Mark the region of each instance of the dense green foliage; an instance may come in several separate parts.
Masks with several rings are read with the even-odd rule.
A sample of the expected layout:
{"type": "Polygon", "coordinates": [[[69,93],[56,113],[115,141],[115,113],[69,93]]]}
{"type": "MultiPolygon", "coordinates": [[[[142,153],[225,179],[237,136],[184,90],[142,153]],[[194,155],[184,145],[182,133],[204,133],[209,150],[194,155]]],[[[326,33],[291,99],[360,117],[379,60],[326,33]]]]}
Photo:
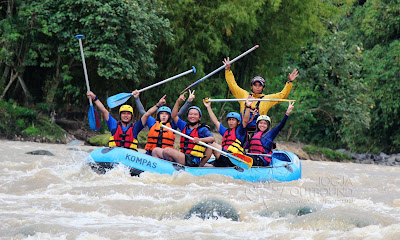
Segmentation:
{"type": "Polygon", "coordinates": [[[60,139],[62,139],[65,133],[60,127],[54,124],[51,124],[49,119],[45,117],[40,114],[35,110],[30,109],[23,107],[18,106],[16,102],[10,100],[7,102],[0,99],[0,135],[10,139],[15,137],[16,135],[20,135],[23,137],[32,137],[39,136],[43,137],[48,141],[55,142],[59,142],[60,139]]]}
{"type": "MultiPolygon", "coordinates": [[[[78,42],[73,36],[84,33],[83,43],[91,88],[105,104],[107,96],[142,88],[185,71],[195,66],[198,73],[190,74],[141,94],[142,103],[147,108],[155,104],[163,94],[167,94],[168,105],[172,106],[182,89],[220,66],[224,57],[233,58],[257,44],[259,48],[231,66],[239,87],[250,90],[250,79],[256,75],[263,76],[268,82],[265,93],[273,93],[281,91],[289,73],[295,68],[299,69],[300,75],[296,81],[289,97],[298,101],[280,138],[311,143],[322,147],[347,148],[353,151],[374,152],[384,151],[388,153],[400,151],[400,105],[396,97],[400,89],[400,0],[378,0],[364,1],[342,0],[229,0],[225,1],[211,0],[204,1],[182,0],[73,0],[8,0],[0,3],[0,68],[2,72],[0,83],[0,99],[12,99],[25,106],[34,106],[45,114],[55,109],[60,117],[65,112],[86,112],[88,107],[85,95],[86,90],[78,42]]],[[[202,107],[201,99],[205,97],[226,98],[231,96],[221,71],[195,87],[197,97],[193,103],[202,107]]],[[[28,127],[39,118],[28,111],[21,115],[12,128],[30,135],[38,134],[36,130],[28,127]]],[[[228,111],[238,111],[238,103],[214,103],[212,108],[221,120],[228,111]]],[[[278,124],[288,105],[281,103],[269,111],[274,124],[278,124]]],[[[6,112],[2,110],[0,123],[3,135],[10,136],[3,128],[11,123],[5,121],[6,112]]],[[[203,120],[209,121],[206,113],[203,120]]],[[[133,104],[132,98],[128,103],[133,104]]]]}

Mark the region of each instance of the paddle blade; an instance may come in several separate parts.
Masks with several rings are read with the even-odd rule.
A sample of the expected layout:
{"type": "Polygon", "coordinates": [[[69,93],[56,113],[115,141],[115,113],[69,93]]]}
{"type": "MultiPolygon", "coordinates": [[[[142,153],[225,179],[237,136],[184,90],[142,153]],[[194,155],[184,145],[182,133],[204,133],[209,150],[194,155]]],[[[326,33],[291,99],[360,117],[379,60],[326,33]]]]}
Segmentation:
{"type": "Polygon", "coordinates": [[[88,113],[89,124],[90,128],[96,131],[100,129],[101,128],[101,124],[100,119],[98,113],[94,108],[93,106],[90,106],[88,113]]]}
{"type": "Polygon", "coordinates": [[[228,154],[228,158],[230,159],[233,164],[246,170],[250,169],[251,168],[253,164],[253,160],[251,157],[238,153],[234,153],[232,154],[228,154]]]}
{"type": "Polygon", "coordinates": [[[131,93],[121,93],[110,97],[107,99],[107,103],[108,107],[113,108],[122,104],[126,102],[132,95],[131,93]]]}

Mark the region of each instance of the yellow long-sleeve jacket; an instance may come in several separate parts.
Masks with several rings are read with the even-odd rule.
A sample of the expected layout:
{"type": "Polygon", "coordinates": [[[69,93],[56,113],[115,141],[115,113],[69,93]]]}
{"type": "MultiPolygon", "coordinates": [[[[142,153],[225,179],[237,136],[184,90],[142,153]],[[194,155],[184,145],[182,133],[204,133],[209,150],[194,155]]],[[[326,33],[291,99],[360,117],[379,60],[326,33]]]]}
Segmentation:
{"type": "MultiPolygon", "coordinates": [[[[225,77],[230,90],[236,99],[237,98],[247,98],[247,97],[250,93],[247,91],[238,86],[235,80],[233,73],[229,70],[225,70],[225,77]]],[[[273,94],[266,95],[262,94],[254,94],[253,92],[253,96],[254,98],[275,99],[286,99],[288,96],[291,90],[293,85],[291,82],[286,82],[285,86],[281,92],[273,94]]],[[[259,105],[259,114],[262,115],[267,115],[268,110],[275,105],[279,103],[280,102],[276,102],[262,101],[259,105]]],[[[245,108],[245,102],[241,101],[243,102],[239,102],[240,104],[240,112],[244,112],[245,108]]],[[[255,100],[252,104],[252,108],[255,108],[257,103],[255,100]]]]}

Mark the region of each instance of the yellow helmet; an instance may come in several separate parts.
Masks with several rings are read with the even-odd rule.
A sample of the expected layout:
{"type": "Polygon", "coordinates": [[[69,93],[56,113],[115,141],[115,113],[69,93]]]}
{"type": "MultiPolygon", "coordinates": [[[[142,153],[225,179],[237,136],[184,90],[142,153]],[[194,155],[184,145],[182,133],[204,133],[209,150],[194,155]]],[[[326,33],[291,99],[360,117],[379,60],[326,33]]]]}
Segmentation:
{"type": "Polygon", "coordinates": [[[119,110],[119,114],[122,114],[120,113],[126,111],[131,113],[133,116],[133,108],[129,105],[122,105],[119,110]]]}

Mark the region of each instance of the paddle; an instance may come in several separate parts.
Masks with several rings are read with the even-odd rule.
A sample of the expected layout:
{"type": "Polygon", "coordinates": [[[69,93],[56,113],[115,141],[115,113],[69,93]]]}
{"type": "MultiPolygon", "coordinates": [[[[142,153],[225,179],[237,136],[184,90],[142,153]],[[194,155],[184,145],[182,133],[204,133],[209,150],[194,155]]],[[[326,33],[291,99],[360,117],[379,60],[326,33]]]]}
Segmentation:
{"type": "MultiPolygon", "coordinates": [[[[97,112],[94,108],[93,105],[92,100],[93,99],[89,98],[90,107],[88,112],[88,116],[89,124],[90,128],[96,131],[100,129],[101,128],[101,124],[99,116],[97,112]]],[[[82,62],[84,71],[85,78],[86,80],[87,90],[90,91],[90,89],[87,71],[85,61],[82,42],[83,35],[76,35],[75,38],[77,38],[79,41],[81,54],[82,58],[82,62]]]]}
{"type": "MultiPolygon", "coordinates": [[[[237,153],[230,154],[216,148],[205,143],[201,141],[198,143],[203,146],[211,149],[221,153],[223,155],[229,158],[232,163],[237,166],[246,170],[250,169],[253,163],[253,159],[250,157],[237,153]]],[[[171,131],[179,135],[189,139],[193,141],[195,139],[191,137],[176,130],[170,128],[164,125],[161,125],[161,127],[171,131]]]]}
{"type": "MultiPolygon", "coordinates": [[[[181,94],[194,86],[198,84],[204,80],[218,72],[226,67],[226,65],[224,65],[220,67],[202,78],[198,80],[190,85],[185,89],[181,92],[181,94]]],[[[251,48],[245,52],[238,56],[232,60],[231,59],[230,64],[238,60],[249,53],[253,51],[259,47],[259,45],[255,45],[255,46],[251,48]]]]}
{"type": "MultiPolygon", "coordinates": [[[[107,103],[110,108],[113,108],[122,104],[126,102],[132,95],[132,93],[121,93],[110,97],[107,99],[107,103]]],[[[192,72],[195,73],[196,73],[196,69],[193,65],[192,68],[192,69],[169,78],[162,81],[149,86],[142,89],[138,90],[139,93],[147,90],[162,84],[180,77],[188,74],[192,72]]]]}
{"type": "MultiPolygon", "coordinates": [[[[210,98],[206,99],[206,102],[232,102],[241,101],[245,101],[248,99],[213,99],[210,98]]],[[[286,102],[294,102],[297,100],[280,99],[257,99],[253,98],[252,101],[269,101],[286,102]]]]}

